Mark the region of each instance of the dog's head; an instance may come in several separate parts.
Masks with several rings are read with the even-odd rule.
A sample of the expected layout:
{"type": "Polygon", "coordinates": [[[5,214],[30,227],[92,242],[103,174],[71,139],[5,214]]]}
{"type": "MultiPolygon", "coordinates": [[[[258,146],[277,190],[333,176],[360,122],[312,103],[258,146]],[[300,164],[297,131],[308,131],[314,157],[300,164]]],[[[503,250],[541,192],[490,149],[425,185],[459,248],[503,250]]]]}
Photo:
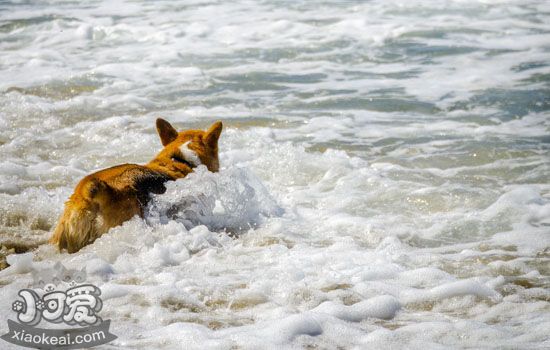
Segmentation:
{"type": "Polygon", "coordinates": [[[171,176],[177,178],[183,177],[193,171],[193,169],[202,164],[206,166],[210,171],[215,172],[219,171],[218,146],[218,141],[223,127],[220,121],[214,123],[207,131],[197,130],[186,130],[179,132],[166,120],[160,118],[156,120],[156,127],[164,149],[157,156],[154,161],[157,164],[168,170],[171,176]]]}

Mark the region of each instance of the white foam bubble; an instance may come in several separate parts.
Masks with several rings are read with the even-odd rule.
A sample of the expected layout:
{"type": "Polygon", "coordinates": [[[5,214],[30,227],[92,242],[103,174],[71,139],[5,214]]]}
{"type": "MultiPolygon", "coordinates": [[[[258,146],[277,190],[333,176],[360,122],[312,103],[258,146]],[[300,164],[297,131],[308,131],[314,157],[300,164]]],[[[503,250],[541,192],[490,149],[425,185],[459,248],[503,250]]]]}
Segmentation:
{"type": "Polygon", "coordinates": [[[358,322],[368,318],[392,319],[401,306],[397,299],[389,296],[382,296],[373,298],[348,306],[335,304],[334,302],[326,302],[321,304],[312,310],[314,312],[319,312],[329,314],[343,320],[355,322],[358,322]]]}

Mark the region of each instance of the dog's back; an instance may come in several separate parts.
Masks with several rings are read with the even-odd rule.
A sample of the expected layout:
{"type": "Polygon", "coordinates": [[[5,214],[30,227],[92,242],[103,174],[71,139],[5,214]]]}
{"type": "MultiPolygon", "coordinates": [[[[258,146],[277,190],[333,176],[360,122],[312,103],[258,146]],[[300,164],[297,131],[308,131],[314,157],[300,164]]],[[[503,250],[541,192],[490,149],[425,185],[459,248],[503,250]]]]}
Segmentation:
{"type": "Polygon", "coordinates": [[[144,207],[150,193],[163,193],[165,189],[164,183],[170,179],[168,176],[140,165],[132,164],[125,164],[102,170],[87,176],[80,181],[75,190],[65,205],[65,209],[49,243],[57,244],[60,249],[67,249],[71,253],[92,242],[112,227],[117,226],[137,215],[142,216],[144,207]]]}

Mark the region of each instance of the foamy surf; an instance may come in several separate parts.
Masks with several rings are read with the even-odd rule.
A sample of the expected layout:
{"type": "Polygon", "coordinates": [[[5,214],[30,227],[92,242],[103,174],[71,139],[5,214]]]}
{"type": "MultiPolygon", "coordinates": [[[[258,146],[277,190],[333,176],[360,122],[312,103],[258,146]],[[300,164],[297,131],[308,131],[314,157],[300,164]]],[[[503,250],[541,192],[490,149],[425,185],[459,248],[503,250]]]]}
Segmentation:
{"type": "Polygon", "coordinates": [[[203,225],[212,231],[224,231],[237,235],[259,226],[269,217],[282,215],[283,211],[276,203],[259,179],[248,170],[243,168],[234,168],[225,170],[219,173],[210,173],[205,166],[201,166],[183,180],[167,183],[167,190],[164,194],[154,196],[149,204],[145,219],[150,224],[165,224],[171,221],[183,223],[186,228],[190,229],[196,226],[203,225]]]}
{"type": "Polygon", "coordinates": [[[0,72],[0,255],[6,258],[0,276],[0,334],[5,332],[18,291],[33,282],[31,270],[47,268],[60,261],[71,269],[85,268],[88,281],[101,288],[104,306],[100,316],[112,320],[112,332],[119,337],[109,347],[136,349],[320,348],[505,349],[549,347],[550,165],[548,158],[549,5],[542,1],[418,1],[238,2],[98,2],[6,3],[0,5],[0,72]],[[168,183],[166,194],[153,196],[144,219],[133,218],[75,254],[59,253],[45,243],[77,181],[88,173],[120,163],[147,163],[161,147],[153,126],[156,117],[164,117],[179,128],[203,128],[222,118],[225,128],[219,144],[221,171],[214,175],[201,168],[185,179],[168,183]]]}

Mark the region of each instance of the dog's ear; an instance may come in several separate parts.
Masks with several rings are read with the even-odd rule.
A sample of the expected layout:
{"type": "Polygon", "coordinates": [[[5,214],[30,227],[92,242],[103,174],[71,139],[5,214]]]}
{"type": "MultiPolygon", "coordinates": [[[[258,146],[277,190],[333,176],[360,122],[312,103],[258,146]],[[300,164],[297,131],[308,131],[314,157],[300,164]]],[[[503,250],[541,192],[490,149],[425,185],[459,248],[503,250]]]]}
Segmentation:
{"type": "Polygon", "coordinates": [[[176,139],[178,135],[178,133],[170,123],[165,120],[159,117],[156,121],[156,125],[157,131],[159,135],[163,146],[165,146],[176,139]]]}
{"type": "Polygon", "coordinates": [[[217,121],[209,128],[204,137],[205,143],[209,146],[213,148],[217,147],[217,143],[221,133],[223,126],[221,121],[217,121]]]}

